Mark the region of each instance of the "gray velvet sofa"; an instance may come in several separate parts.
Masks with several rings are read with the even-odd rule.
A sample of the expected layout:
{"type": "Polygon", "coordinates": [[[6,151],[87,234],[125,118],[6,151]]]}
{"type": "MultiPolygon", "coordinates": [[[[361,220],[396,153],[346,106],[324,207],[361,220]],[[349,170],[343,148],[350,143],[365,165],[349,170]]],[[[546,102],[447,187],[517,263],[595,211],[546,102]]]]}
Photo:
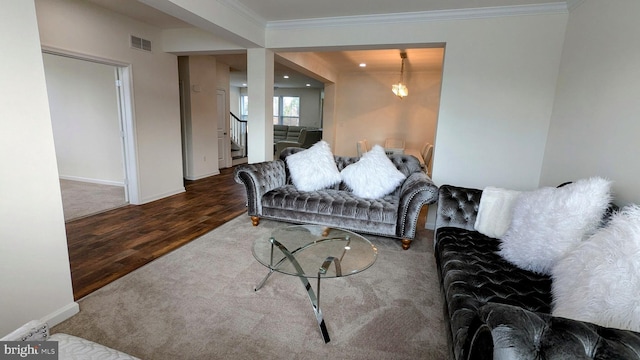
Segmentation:
{"type": "MultiPolygon", "coordinates": [[[[248,213],[255,227],[261,218],[304,224],[317,224],[341,228],[357,232],[401,239],[403,249],[408,249],[415,236],[417,223],[421,208],[425,205],[434,203],[437,199],[438,188],[421,169],[419,161],[415,157],[407,155],[389,155],[395,167],[407,176],[406,180],[390,194],[379,199],[365,199],[357,197],[342,183],[331,188],[310,192],[298,191],[290,181],[285,159],[289,154],[304,150],[300,148],[287,148],[280,154],[280,159],[261,163],[239,165],[235,170],[235,181],[246,186],[248,213]]],[[[358,157],[334,156],[338,170],[358,161],[358,157]]]]}
{"type": "Polygon", "coordinates": [[[640,359],[640,334],[632,331],[608,328],[585,322],[552,316],[552,277],[521,269],[503,259],[498,253],[500,240],[486,236],[473,229],[483,190],[444,185],[439,188],[438,208],[436,217],[435,254],[440,283],[445,302],[445,319],[448,325],[448,334],[452,359],[503,359],[507,360],[544,359],[640,359]]]}

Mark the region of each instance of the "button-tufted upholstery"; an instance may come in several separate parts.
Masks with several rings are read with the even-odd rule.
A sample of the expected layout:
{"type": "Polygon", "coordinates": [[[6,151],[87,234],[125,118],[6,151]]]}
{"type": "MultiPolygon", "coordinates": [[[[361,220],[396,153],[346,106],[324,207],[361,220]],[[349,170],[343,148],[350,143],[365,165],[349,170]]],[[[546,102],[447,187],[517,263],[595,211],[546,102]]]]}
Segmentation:
{"type": "Polygon", "coordinates": [[[548,359],[552,360],[577,359],[614,359],[627,360],[640,359],[640,334],[635,332],[602,327],[590,323],[552,316],[546,313],[528,311],[520,307],[489,302],[478,310],[478,319],[471,324],[475,334],[486,334],[475,337],[477,341],[470,342],[469,359],[494,359],[499,360],[522,359],[548,359]],[[486,336],[485,342],[479,339],[486,336]]]}
{"type": "Polygon", "coordinates": [[[441,227],[450,226],[471,230],[474,230],[474,225],[481,197],[482,191],[478,189],[473,189],[450,186],[445,186],[441,191],[445,192],[439,195],[438,210],[436,220],[436,229],[441,227]]]}
{"type": "Polygon", "coordinates": [[[520,269],[503,260],[497,253],[499,240],[487,237],[473,230],[477,210],[482,191],[446,185],[440,187],[436,223],[436,236],[435,255],[445,302],[445,312],[448,316],[449,334],[454,359],[640,359],[640,334],[629,331],[603,328],[596,325],[551,316],[551,278],[520,269]]]}
{"type": "MultiPolygon", "coordinates": [[[[435,203],[438,189],[421,169],[419,161],[415,157],[407,155],[391,155],[390,158],[397,169],[407,176],[406,180],[390,194],[378,199],[366,199],[355,196],[342,182],[332,188],[309,192],[300,191],[291,184],[285,160],[288,155],[305,149],[299,148],[287,148],[280,154],[280,159],[261,163],[240,165],[235,169],[235,180],[245,185],[247,192],[248,216],[298,223],[318,224],[337,227],[364,233],[403,239],[406,248],[415,235],[418,216],[423,205],[435,203]]],[[[358,161],[357,157],[334,156],[338,170],[358,161]]]]}

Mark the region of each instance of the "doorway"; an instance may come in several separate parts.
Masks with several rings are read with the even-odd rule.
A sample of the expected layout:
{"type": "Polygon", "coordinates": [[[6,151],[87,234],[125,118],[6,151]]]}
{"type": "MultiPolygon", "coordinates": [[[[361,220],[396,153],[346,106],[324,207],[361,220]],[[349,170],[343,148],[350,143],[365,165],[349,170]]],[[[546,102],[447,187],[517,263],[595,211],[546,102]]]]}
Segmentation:
{"type": "Polygon", "coordinates": [[[43,57],[58,169],[60,180],[65,221],[68,221],[108,210],[128,204],[131,200],[132,191],[129,185],[133,182],[130,175],[128,158],[129,148],[127,135],[132,127],[130,123],[130,102],[124,85],[128,71],[126,66],[52,52],[44,51],[43,57]]]}

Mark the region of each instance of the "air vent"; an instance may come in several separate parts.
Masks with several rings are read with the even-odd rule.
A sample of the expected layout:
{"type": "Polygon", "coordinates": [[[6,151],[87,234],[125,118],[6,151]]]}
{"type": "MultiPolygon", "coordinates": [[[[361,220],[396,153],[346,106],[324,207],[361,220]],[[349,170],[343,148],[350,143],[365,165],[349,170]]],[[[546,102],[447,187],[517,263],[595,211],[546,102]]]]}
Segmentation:
{"type": "Polygon", "coordinates": [[[151,52],[151,41],[138,37],[131,35],[131,47],[145,51],[151,52]]]}

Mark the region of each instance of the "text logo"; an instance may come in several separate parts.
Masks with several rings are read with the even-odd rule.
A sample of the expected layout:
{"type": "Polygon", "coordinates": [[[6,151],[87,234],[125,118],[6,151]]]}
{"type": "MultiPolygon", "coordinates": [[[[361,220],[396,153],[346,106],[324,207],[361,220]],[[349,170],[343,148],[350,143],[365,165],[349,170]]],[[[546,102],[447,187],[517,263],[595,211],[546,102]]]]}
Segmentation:
{"type": "Polygon", "coordinates": [[[58,341],[0,341],[0,360],[28,359],[33,360],[58,360],[58,341]]]}

